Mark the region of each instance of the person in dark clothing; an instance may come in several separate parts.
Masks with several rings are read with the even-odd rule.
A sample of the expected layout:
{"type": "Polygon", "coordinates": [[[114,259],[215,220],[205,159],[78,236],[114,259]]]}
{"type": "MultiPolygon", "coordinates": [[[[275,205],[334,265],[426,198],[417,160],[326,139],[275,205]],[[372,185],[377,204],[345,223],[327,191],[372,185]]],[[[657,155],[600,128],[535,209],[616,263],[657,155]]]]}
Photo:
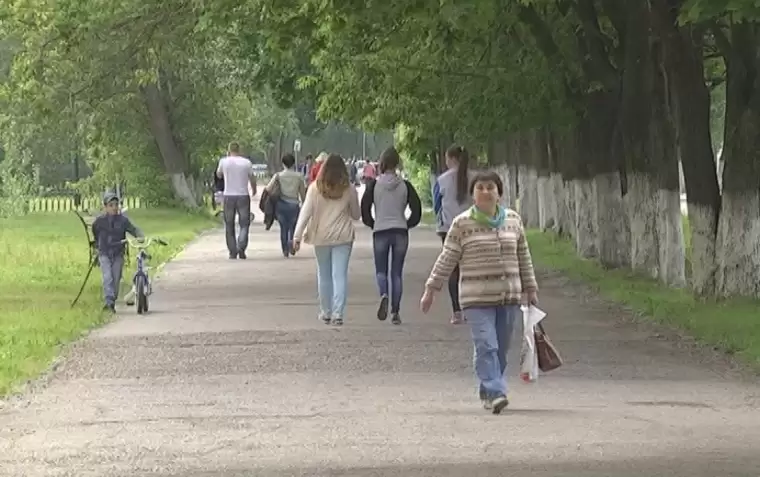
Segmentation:
{"type": "Polygon", "coordinates": [[[92,231],[98,254],[98,261],[101,269],[103,282],[104,309],[115,313],[115,304],[118,297],[124,262],[124,254],[126,245],[122,242],[126,239],[127,232],[142,241],[144,235],[125,215],[121,214],[118,196],[112,192],[107,192],[103,197],[104,213],[95,219],[92,225],[92,231]]]}
{"type": "Polygon", "coordinates": [[[409,243],[408,230],[418,225],[422,215],[422,205],[417,192],[410,182],[403,179],[396,172],[400,162],[400,158],[395,148],[391,147],[382,152],[379,164],[380,176],[369,181],[361,202],[362,219],[364,224],[373,229],[373,246],[376,277],[380,298],[377,314],[378,319],[385,320],[388,314],[389,296],[389,271],[390,273],[390,310],[393,324],[401,324],[400,307],[403,285],[403,268],[409,243]],[[407,220],[405,213],[408,205],[412,213],[407,220]],[[374,204],[374,218],[371,212],[374,204]]]}

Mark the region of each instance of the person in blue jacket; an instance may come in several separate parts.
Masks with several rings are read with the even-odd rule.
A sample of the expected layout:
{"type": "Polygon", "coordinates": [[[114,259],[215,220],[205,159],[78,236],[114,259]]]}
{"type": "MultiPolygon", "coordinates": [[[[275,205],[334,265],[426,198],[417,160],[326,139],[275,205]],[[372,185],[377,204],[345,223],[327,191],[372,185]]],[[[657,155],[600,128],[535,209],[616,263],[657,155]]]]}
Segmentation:
{"type": "MultiPolygon", "coordinates": [[[[473,203],[468,190],[470,178],[469,161],[470,157],[468,152],[463,146],[453,145],[446,150],[446,158],[447,170],[437,178],[433,188],[434,211],[437,218],[437,232],[443,243],[454,218],[469,209],[473,203]]],[[[465,322],[459,301],[459,283],[460,275],[458,266],[450,276],[448,284],[449,295],[451,299],[453,314],[451,320],[451,324],[460,324],[465,322]]]]}

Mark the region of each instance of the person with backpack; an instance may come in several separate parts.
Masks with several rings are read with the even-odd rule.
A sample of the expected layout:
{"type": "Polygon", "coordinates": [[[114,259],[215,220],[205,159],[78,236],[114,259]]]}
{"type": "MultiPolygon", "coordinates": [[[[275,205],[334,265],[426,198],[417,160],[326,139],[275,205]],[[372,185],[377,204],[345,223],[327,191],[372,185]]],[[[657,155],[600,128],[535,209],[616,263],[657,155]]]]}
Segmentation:
{"type": "Polygon", "coordinates": [[[389,310],[389,295],[391,320],[394,325],[401,325],[400,308],[403,286],[403,269],[409,243],[409,230],[419,224],[422,214],[422,204],[417,192],[410,182],[401,178],[397,171],[400,164],[399,154],[393,146],[382,152],[379,163],[379,176],[367,182],[367,187],[361,201],[362,222],[373,230],[373,247],[376,278],[380,299],[377,312],[378,320],[386,320],[389,310]],[[407,220],[405,213],[408,205],[412,213],[407,220]],[[374,205],[374,217],[372,211],[374,205]]]}

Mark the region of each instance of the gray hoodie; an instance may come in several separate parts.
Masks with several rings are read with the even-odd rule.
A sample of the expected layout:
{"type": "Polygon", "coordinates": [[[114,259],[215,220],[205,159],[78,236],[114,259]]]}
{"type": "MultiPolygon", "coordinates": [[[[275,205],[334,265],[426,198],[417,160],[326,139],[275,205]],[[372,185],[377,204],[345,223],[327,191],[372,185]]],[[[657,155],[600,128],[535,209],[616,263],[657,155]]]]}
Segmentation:
{"type": "Polygon", "coordinates": [[[362,219],[365,224],[372,228],[374,232],[396,229],[406,230],[415,226],[419,223],[421,216],[421,204],[418,194],[410,183],[394,173],[383,173],[374,181],[370,182],[362,198],[362,219]],[[405,215],[407,204],[410,208],[412,213],[408,220],[405,215]],[[371,211],[374,204],[374,219],[371,211]]]}

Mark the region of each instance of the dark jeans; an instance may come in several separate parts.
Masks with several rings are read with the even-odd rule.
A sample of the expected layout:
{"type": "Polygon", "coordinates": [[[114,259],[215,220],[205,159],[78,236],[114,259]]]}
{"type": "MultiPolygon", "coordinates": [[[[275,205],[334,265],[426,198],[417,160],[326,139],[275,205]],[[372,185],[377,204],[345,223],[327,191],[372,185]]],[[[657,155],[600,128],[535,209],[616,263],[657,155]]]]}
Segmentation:
{"type": "Polygon", "coordinates": [[[298,203],[280,199],[277,203],[276,208],[276,218],[279,224],[281,245],[283,254],[289,256],[292,246],[292,242],[297,221],[300,210],[298,203]]]}
{"type": "Polygon", "coordinates": [[[403,287],[403,269],[408,247],[408,230],[387,230],[375,232],[373,236],[373,245],[376,279],[380,295],[389,295],[389,255],[390,263],[391,313],[399,313],[403,287]]]}
{"type": "Polygon", "coordinates": [[[223,211],[226,233],[226,245],[231,256],[235,255],[246,250],[248,245],[249,232],[251,216],[251,200],[249,195],[242,196],[224,196],[223,211]],[[235,218],[237,214],[240,229],[236,239],[235,228],[235,218]]]}
{"type": "MultiPolygon", "coordinates": [[[[453,310],[455,312],[461,312],[461,307],[459,301],[459,285],[460,273],[459,266],[456,266],[453,271],[449,278],[448,284],[448,288],[453,310]]],[[[442,233],[439,233],[443,243],[445,243],[446,234],[442,233]]]]}

